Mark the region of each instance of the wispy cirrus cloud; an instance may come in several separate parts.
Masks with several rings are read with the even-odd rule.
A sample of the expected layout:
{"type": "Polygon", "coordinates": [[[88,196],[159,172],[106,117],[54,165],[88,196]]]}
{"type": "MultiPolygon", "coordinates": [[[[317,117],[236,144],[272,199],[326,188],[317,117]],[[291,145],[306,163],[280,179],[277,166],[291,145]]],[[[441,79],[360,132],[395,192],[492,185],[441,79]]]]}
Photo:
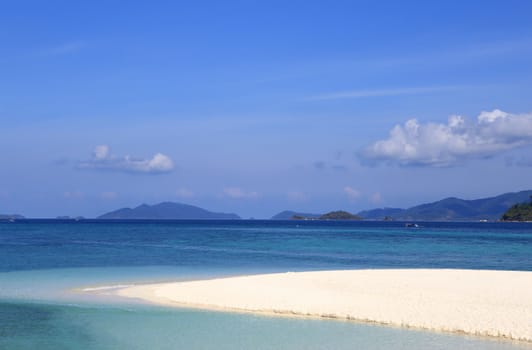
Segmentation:
{"type": "Polygon", "coordinates": [[[100,145],[95,147],[91,159],[84,161],[78,163],[78,169],[84,169],[103,170],[145,174],[157,174],[168,173],[174,169],[174,165],[172,159],[165,155],[160,153],[157,153],[149,159],[133,157],[128,155],[124,156],[118,156],[111,154],[110,149],[108,145],[100,145]]]}
{"type": "Polygon", "coordinates": [[[223,189],[223,195],[230,198],[237,199],[251,199],[258,198],[259,196],[258,192],[252,191],[246,191],[238,187],[228,187],[223,189]]]}
{"type": "Polygon", "coordinates": [[[366,62],[365,69],[369,66],[380,69],[387,68],[393,68],[409,66],[452,66],[470,64],[480,61],[484,63],[487,58],[494,59],[500,58],[504,59],[509,58],[517,58],[532,52],[532,38],[528,37],[524,37],[513,40],[509,40],[495,41],[448,47],[442,47],[428,51],[419,51],[409,54],[390,58],[391,55],[382,59],[378,57],[370,61],[366,62]]]}
{"type": "MultiPolygon", "coordinates": [[[[396,51],[387,51],[362,57],[344,57],[340,59],[327,59],[303,61],[298,61],[289,66],[283,71],[272,74],[271,72],[261,78],[253,81],[257,83],[285,80],[294,80],[308,77],[341,72],[348,74],[356,72],[394,71],[400,69],[438,69],[442,67],[450,67],[469,65],[479,63],[485,63],[487,59],[491,60],[504,59],[520,59],[525,55],[532,53],[532,38],[528,37],[516,38],[518,39],[467,43],[457,46],[454,42],[443,46],[429,47],[425,49],[418,47],[412,50],[396,51]]],[[[315,98],[311,97],[304,100],[312,100],[315,98]]]]}
{"type": "Polygon", "coordinates": [[[307,100],[324,100],[347,99],[367,98],[376,97],[411,95],[415,95],[426,94],[436,92],[453,90],[465,88],[464,86],[428,86],[424,87],[408,87],[394,88],[372,89],[363,89],[343,91],[321,94],[309,97],[307,100]]]}
{"type": "Polygon", "coordinates": [[[57,56],[71,54],[78,52],[85,48],[86,48],[87,44],[82,41],[71,41],[73,42],[68,42],[58,45],[42,49],[39,52],[40,55],[45,56],[57,56]]]}
{"type": "Polygon", "coordinates": [[[363,162],[396,164],[404,166],[452,166],[474,158],[489,158],[511,149],[532,145],[532,114],[512,114],[496,109],[489,112],[481,112],[476,121],[471,122],[460,116],[455,115],[450,116],[447,123],[420,123],[415,119],[410,119],[403,125],[397,125],[391,130],[387,139],[377,141],[365,148],[360,154],[363,162]]]}

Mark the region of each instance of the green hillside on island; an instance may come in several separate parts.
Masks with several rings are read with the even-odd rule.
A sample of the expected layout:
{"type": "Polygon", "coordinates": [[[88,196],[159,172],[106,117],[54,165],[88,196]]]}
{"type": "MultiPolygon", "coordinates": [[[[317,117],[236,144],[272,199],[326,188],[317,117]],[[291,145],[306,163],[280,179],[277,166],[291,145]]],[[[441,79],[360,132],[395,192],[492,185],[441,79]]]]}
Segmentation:
{"type": "Polygon", "coordinates": [[[406,209],[398,208],[379,208],[361,211],[356,214],[351,214],[345,211],[335,211],[325,214],[307,214],[295,211],[284,211],[272,217],[273,220],[341,220],[404,221],[493,221],[501,220],[508,221],[532,221],[529,210],[530,204],[515,204],[526,202],[532,195],[532,190],[506,193],[493,197],[468,200],[452,197],[429,203],[417,205],[406,209]]]}
{"type": "Polygon", "coordinates": [[[321,215],[317,217],[313,216],[314,217],[309,217],[298,215],[294,215],[290,218],[296,220],[361,220],[363,219],[359,216],[355,215],[345,211],[334,211],[321,215]]]}
{"type": "Polygon", "coordinates": [[[402,221],[472,221],[487,220],[494,221],[499,220],[506,211],[517,203],[522,203],[528,200],[532,195],[532,190],[518,192],[506,193],[493,197],[469,200],[452,197],[443,199],[435,202],[418,205],[407,209],[393,208],[383,208],[363,211],[356,214],[368,220],[383,220],[387,217],[402,221]]]}
{"type": "Polygon", "coordinates": [[[502,215],[501,220],[504,221],[532,221],[532,195],[530,203],[524,203],[516,204],[511,207],[502,215]]]}
{"type": "Polygon", "coordinates": [[[350,213],[345,211],[334,211],[327,213],[319,217],[320,220],[362,220],[362,217],[350,213]]]}

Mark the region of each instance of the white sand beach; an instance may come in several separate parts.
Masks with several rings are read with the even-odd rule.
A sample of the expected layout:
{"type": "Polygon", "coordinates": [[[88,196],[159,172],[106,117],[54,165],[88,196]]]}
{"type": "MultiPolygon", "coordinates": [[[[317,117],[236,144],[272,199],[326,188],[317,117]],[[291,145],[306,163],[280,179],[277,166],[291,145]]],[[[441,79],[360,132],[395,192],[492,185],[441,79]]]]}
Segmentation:
{"type": "Polygon", "coordinates": [[[234,277],[197,281],[140,285],[116,289],[112,293],[123,297],[138,298],[153,303],[181,307],[191,307],[220,310],[333,318],[355,320],[431,330],[455,332],[485,336],[503,337],[517,340],[532,341],[532,272],[440,269],[391,269],[387,270],[357,270],[284,273],[234,277]]]}

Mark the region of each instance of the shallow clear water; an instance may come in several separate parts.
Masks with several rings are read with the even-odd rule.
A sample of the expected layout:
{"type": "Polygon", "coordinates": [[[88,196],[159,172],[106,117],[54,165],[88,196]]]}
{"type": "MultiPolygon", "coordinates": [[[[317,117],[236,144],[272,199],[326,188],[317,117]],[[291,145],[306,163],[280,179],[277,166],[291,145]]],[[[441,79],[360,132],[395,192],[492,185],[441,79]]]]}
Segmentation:
{"type": "Polygon", "coordinates": [[[0,349],[316,349],[532,349],[531,344],[338,321],[281,318],[194,310],[151,307],[130,301],[94,296],[79,292],[79,288],[154,281],[183,280],[240,274],[294,270],[397,267],[402,268],[431,267],[514,270],[532,271],[532,225],[491,223],[457,224],[425,223],[421,229],[407,229],[400,223],[265,222],[261,221],[221,222],[139,222],[135,223],[77,222],[31,222],[0,224],[0,349]]]}
{"type": "Polygon", "coordinates": [[[486,340],[478,338],[366,325],[350,322],[279,318],[227,313],[184,310],[169,310],[147,307],[119,308],[74,307],[25,304],[0,304],[0,349],[34,349],[37,345],[40,350],[79,349],[265,349],[464,349],[531,349],[524,344],[486,340]]]}

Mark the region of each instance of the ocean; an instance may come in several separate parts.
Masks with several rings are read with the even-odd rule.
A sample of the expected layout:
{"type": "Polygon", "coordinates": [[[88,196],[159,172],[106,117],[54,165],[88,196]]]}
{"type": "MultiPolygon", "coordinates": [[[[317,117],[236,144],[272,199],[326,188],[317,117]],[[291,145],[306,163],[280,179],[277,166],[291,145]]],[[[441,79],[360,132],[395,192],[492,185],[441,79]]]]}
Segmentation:
{"type": "Polygon", "coordinates": [[[420,228],[408,228],[401,222],[344,222],[244,220],[240,221],[120,221],[20,220],[13,223],[0,223],[0,349],[296,349],[532,349],[529,343],[391,327],[344,321],[278,317],[186,309],[171,309],[118,299],[81,293],[80,289],[149,282],[184,280],[269,272],[380,268],[452,268],[532,271],[532,223],[419,223],[420,228]]]}

